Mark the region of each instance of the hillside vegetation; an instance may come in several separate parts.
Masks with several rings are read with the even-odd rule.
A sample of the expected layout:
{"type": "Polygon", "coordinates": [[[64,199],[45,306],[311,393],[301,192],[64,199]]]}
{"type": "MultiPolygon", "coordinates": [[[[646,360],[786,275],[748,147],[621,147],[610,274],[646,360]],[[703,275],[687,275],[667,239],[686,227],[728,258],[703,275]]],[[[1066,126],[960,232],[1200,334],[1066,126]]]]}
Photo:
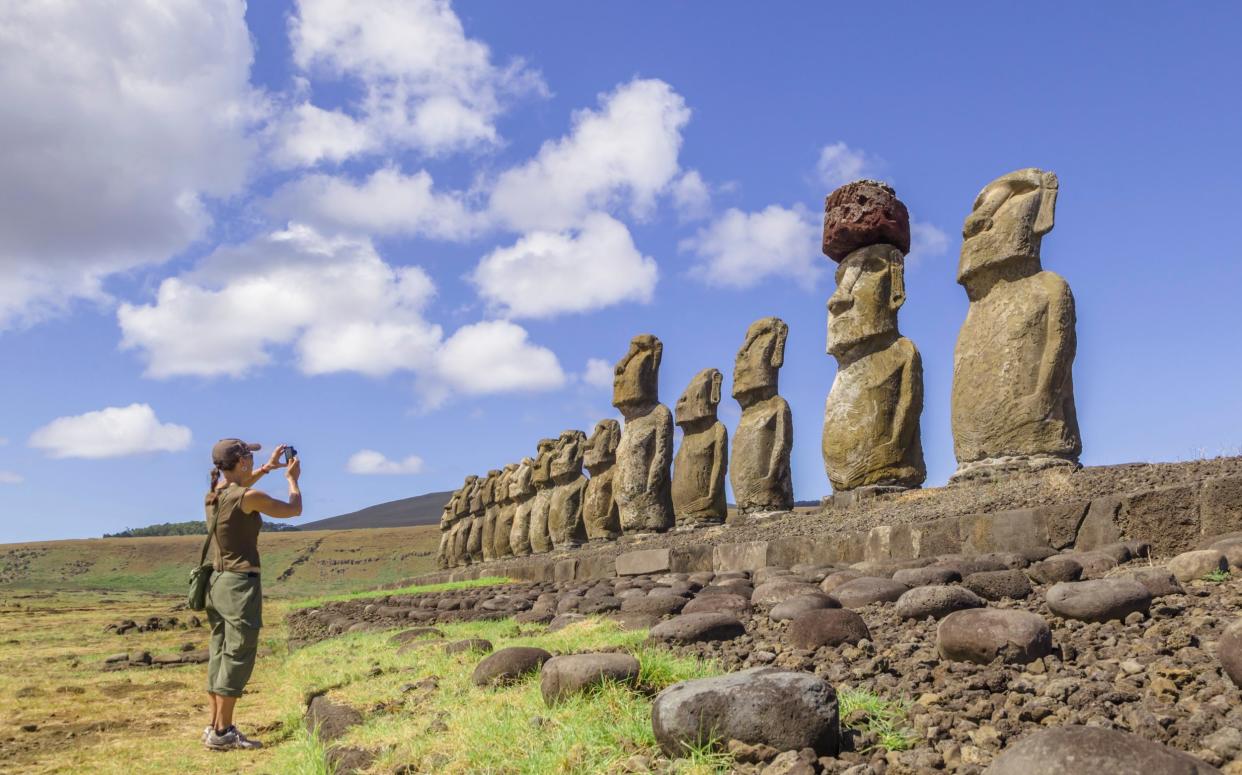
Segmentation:
{"type": "MultiPolygon", "coordinates": [[[[109,534],[105,533],[102,538],[119,538],[192,535],[205,536],[207,532],[207,524],[205,520],[171,523],[162,523],[141,528],[128,528],[117,533],[109,534]]],[[[261,524],[261,532],[277,532],[298,531],[300,527],[263,520],[261,524]]]]}
{"type": "MultiPolygon", "coordinates": [[[[259,542],[263,568],[264,595],[268,597],[314,597],[371,588],[433,571],[440,531],[434,526],[356,530],[264,533],[259,542]]],[[[84,539],[0,545],[0,589],[135,591],[184,594],[188,572],[198,560],[202,544],[200,536],[155,536],[135,538],[84,539]]]]}

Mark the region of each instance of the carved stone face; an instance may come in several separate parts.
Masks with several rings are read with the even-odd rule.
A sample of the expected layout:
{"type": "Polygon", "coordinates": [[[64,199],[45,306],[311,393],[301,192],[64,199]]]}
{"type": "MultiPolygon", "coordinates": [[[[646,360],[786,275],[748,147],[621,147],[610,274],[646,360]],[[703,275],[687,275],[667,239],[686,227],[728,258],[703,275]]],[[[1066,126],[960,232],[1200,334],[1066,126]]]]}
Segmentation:
{"type": "Polygon", "coordinates": [[[593,470],[614,463],[616,458],[616,452],[620,438],[620,423],[613,419],[600,420],[595,427],[593,433],[587,442],[584,454],[584,463],[588,470],[593,470]]]}
{"type": "Polygon", "coordinates": [[[517,499],[524,494],[528,494],[530,485],[530,475],[533,462],[530,458],[523,458],[520,464],[515,466],[515,470],[510,479],[509,488],[509,494],[511,499],[517,499]]]}
{"type": "Polygon", "coordinates": [[[585,433],[577,430],[573,430],[562,433],[553,452],[553,457],[550,467],[550,473],[553,479],[580,474],[583,460],[583,449],[586,439],[585,433]]]}
{"type": "Polygon", "coordinates": [[[960,256],[958,282],[963,284],[975,271],[1016,258],[1039,258],[1042,236],[1053,228],[1058,182],[1055,173],[1029,168],[1004,175],[988,184],[978,196],[963,226],[963,243],[960,256]]]}
{"type": "Polygon", "coordinates": [[[482,488],[482,496],[484,505],[491,505],[497,501],[496,485],[502,472],[496,469],[490,470],[484,481],[482,488]]]}
{"type": "Polygon", "coordinates": [[[503,470],[495,485],[495,497],[496,501],[501,503],[508,502],[512,497],[512,482],[517,468],[517,464],[507,464],[503,470]]]}
{"type": "Polygon", "coordinates": [[[619,408],[651,405],[658,402],[658,372],[662,354],[662,344],[658,338],[645,334],[634,337],[627,353],[616,365],[614,380],[613,406],[619,408]]]}
{"type": "Polygon", "coordinates": [[[675,407],[675,423],[680,426],[704,419],[715,419],[717,415],[717,407],[721,398],[722,373],[713,367],[701,371],[693,378],[683,394],[678,400],[675,407]]]}
{"type": "Polygon", "coordinates": [[[877,244],[855,250],[839,266],[836,273],[836,289],[828,302],[828,353],[838,356],[851,347],[876,336],[897,330],[897,313],[904,302],[904,258],[900,250],[886,244],[877,244]]]}
{"type": "Polygon", "coordinates": [[[788,325],[778,318],[770,317],[758,320],[749,327],[746,338],[736,357],[733,378],[732,396],[736,399],[754,391],[768,388],[777,389],[779,368],[783,365],[784,348],[788,333],[788,325]]]}
{"type": "Polygon", "coordinates": [[[532,481],[538,486],[545,486],[551,482],[551,466],[558,440],[554,439],[541,439],[537,446],[538,453],[535,459],[532,475],[532,481]]]}

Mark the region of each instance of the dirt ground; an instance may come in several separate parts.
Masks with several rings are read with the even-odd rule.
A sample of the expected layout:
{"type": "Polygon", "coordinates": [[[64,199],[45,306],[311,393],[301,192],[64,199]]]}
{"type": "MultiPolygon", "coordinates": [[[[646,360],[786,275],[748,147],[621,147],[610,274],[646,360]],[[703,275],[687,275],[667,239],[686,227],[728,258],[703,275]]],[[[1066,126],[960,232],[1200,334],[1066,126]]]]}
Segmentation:
{"type": "MultiPolygon", "coordinates": [[[[117,634],[104,628],[127,618],[140,623],[153,616],[188,620],[191,612],[174,610],[181,598],[142,593],[59,592],[0,591],[0,759],[0,773],[134,773],[275,771],[263,768],[268,752],[248,752],[245,759],[206,751],[197,740],[208,720],[204,664],[101,670],[108,656],[146,651],[156,658],[182,653],[183,648],[206,649],[210,632],[206,626],[117,634]]],[[[284,650],[283,624],[265,628],[253,685],[238,707],[238,724],[264,739],[285,729],[273,687],[284,650]]],[[[272,625],[283,621],[282,604],[269,602],[264,618],[272,625]]]]}

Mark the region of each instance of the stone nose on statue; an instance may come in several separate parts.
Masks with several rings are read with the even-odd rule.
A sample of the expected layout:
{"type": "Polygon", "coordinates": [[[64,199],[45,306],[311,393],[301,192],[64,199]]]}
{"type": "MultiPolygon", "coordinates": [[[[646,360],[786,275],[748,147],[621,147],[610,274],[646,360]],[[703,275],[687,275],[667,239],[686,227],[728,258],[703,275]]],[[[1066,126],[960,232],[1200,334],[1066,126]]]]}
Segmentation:
{"type": "Polygon", "coordinates": [[[828,307],[830,314],[838,315],[843,313],[852,307],[854,300],[852,293],[844,292],[839,288],[830,298],[828,302],[828,307]]]}
{"type": "Polygon", "coordinates": [[[968,239],[990,229],[992,225],[992,220],[990,216],[979,214],[973,214],[967,217],[963,227],[963,238],[968,239]]]}

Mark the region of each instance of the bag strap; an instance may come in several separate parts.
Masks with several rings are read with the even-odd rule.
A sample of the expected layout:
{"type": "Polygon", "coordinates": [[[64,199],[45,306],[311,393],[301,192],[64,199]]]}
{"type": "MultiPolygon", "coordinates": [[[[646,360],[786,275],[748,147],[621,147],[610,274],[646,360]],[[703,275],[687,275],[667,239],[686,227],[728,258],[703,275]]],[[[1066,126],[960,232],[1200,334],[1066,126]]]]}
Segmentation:
{"type": "Polygon", "coordinates": [[[202,548],[199,565],[202,566],[205,562],[207,554],[214,536],[219,516],[219,502],[217,497],[217,501],[213,504],[213,511],[212,518],[209,524],[208,532],[202,548]]]}

